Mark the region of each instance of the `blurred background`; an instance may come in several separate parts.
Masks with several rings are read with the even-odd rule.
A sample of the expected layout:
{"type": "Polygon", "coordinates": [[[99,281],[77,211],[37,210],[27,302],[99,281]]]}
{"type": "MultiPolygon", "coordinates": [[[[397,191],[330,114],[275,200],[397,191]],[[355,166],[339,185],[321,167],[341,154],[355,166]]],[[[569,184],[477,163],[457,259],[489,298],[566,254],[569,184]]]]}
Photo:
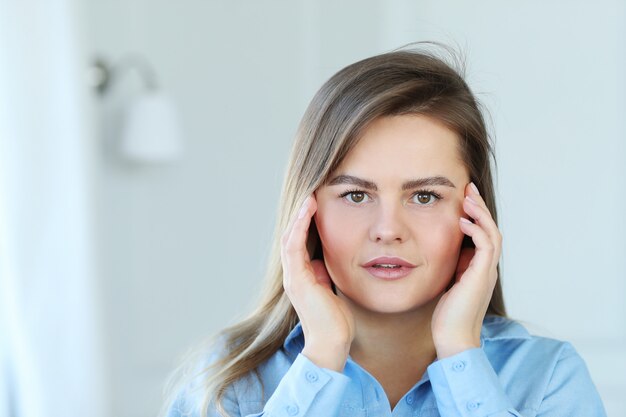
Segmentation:
{"type": "Polygon", "coordinates": [[[572,1],[481,2],[382,0],[318,1],[0,0],[0,416],[19,417],[51,416],[148,417],[158,413],[164,381],[186,349],[247,313],[256,300],[269,249],[282,178],[294,132],[309,100],[325,80],[348,63],[416,41],[437,40],[461,50],[467,58],[467,80],[487,109],[496,141],[498,206],[504,242],[502,266],[504,290],[509,313],[538,334],[571,341],[586,361],[610,416],[626,416],[626,186],[626,3],[618,0],[572,1]]]}

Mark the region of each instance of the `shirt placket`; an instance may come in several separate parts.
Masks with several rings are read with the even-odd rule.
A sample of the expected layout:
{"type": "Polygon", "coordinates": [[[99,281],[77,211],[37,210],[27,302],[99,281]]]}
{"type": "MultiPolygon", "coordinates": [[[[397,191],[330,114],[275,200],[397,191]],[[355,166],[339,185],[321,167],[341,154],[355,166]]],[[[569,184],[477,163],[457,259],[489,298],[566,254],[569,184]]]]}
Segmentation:
{"type": "Polygon", "coordinates": [[[428,377],[427,373],[400,399],[393,411],[390,408],[390,404],[382,386],[370,373],[349,357],[345,369],[353,380],[360,385],[361,398],[351,398],[351,407],[363,407],[368,417],[402,417],[417,416],[425,403],[425,401],[429,396],[421,393],[429,391],[421,388],[426,388],[428,384],[428,377]]]}

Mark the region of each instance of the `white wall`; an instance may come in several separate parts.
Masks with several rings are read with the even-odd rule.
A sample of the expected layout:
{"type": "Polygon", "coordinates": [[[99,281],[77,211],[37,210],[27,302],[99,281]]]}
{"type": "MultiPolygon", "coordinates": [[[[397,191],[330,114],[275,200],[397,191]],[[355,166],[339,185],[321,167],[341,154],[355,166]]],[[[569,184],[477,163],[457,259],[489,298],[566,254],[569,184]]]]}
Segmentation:
{"type": "Polygon", "coordinates": [[[102,101],[98,200],[100,271],[103,282],[110,377],[111,416],[152,416],[160,404],[160,383],[174,364],[174,357],[202,337],[233,321],[251,306],[264,267],[283,170],[294,130],[309,99],[324,80],[349,62],[417,40],[429,39],[460,43],[468,55],[468,79],[492,114],[497,140],[500,221],[504,236],[503,267],[505,294],[511,315],[528,323],[537,332],[573,341],[588,363],[610,415],[626,414],[626,403],[619,393],[626,391],[626,312],[621,301],[626,296],[625,263],[625,164],[624,133],[626,53],[622,45],[626,34],[626,6],[619,1],[579,2],[525,2],[513,6],[495,1],[477,2],[432,1],[264,2],[198,1],[173,2],[147,0],[100,2],[93,0],[87,6],[92,52],[116,59],[128,52],[142,52],[154,65],[165,88],[180,106],[186,135],[186,155],[181,163],[167,166],[138,167],[119,160],[114,147],[120,104],[137,90],[138,80],[128,76],[102,101]]]}
{"type": "Polygon", "coordinates": [[[303,103],[300,81],[301,65],[297,56],[300,49],[297,5],[267,3],[239,5],[233,2],[187,2],[175,5],[169,2],[93,2],[89,5],[95,51],[115,59],[128,52],[142,52],[157,69],[162,85],[179,105],[185,132],[186,155],[182,163],[169,166],[142,167],[126,164],[114,154],[114,135],[119,122],[118,105],[135,90],[139,80],[131,76],[102,101],[103,154],[99,164],[99,201],[101,270],[105,291],[110,378],[111,416],[153,416],[161,400],[160,388],[166,374],[173,369],[175,357],[200,338],[215,331],[248,310],[264,267],[284,163],[303,103]]]}
{"type": "Polygon", "coordinates": [[[0,336],[0,383],[3,392],[0,396],[0,415],[27,417],[103,416],[103,355],[101,351],[97,270],[95,266],[93,197],[94,117],[90,91],[82,80],[84,65],[83,23],[77,0],[46,1],[34,0],[20,2],[0,0],[0,311],[2,332],[0,336]]]}

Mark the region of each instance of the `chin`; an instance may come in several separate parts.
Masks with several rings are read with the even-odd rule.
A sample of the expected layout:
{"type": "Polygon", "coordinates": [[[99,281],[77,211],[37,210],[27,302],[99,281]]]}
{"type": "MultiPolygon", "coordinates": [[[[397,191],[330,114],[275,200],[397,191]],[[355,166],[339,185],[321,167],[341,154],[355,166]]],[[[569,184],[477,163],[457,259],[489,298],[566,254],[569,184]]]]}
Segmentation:
{"type": "Polygon", "coordinates": [[[414,312],[426,308],[430,309],[435,306],[432,304],[437,301],[441,293],[435,294],[431,297],[424,297],[425,294],[415,295],[405,293],[399,294],[390,290],[390,292],[377,292],[375,298],[369,297],[365,294],[350,294],[342,293],[352,307],[372,313],[383,314],[404,314],[414,312]]]}

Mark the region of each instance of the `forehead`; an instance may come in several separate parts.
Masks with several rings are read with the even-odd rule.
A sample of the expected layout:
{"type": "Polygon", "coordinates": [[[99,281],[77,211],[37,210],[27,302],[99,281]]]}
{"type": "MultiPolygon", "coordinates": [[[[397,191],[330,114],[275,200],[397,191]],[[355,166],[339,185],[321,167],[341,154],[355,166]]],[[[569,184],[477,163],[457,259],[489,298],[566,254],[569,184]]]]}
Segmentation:
{"type": "Polygon", "coordinates": [[[367,176],[373,179],[395,176],[401,179],[419,176],[443,175],[462,181],[468,174],[459,152],[459,136],[436,119],[421,115],[382,116],[370,124],[336,170],[336,174],[346,174],[367,176]]]}

